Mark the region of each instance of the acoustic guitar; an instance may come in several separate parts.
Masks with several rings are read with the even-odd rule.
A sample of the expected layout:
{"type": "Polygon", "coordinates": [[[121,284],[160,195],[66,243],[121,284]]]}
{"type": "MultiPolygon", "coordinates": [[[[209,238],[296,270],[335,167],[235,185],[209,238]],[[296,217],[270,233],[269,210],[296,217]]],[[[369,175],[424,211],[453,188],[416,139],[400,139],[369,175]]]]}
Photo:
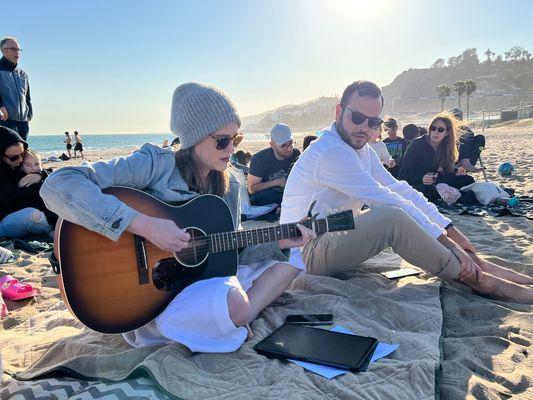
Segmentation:
{"type": "MultiPolygon", "coordinates": [[[[160,249],[144,238],[124,231],[116,242],[100,234],[62,219],[57,222],[55,244],[56,256],[60,264],[59,286],[64,300],[71,312],[87,327],[103,333],[121,333],[141,327],[157,317],[181,290],[196,281],[216,277],[231,276],[236,274],[238,262],[238,250],[247,246],[301,236],[295,223],[252,229],[235,231],[230,209],[222,199],[213,195],[200,195],[179,206],[169,205],[139,190],[125,187],[110,187],[102,192],[115,196],[132,208],[149,216],[169,219],[188,232],[191,237],[188,247],[177,253],[170,253],[160,249]]],[[[303,225],[313,229],[317,234],[353,229],[355,223],[350,209],[321,219],[304,221],[303,225]]]]}

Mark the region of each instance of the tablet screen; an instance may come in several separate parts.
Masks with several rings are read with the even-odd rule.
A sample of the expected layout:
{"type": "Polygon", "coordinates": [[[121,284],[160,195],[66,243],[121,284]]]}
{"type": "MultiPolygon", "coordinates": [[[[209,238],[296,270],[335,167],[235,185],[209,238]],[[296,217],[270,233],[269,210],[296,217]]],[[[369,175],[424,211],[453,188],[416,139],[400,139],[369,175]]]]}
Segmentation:
{"type": "Polygon", "coordinates": [[[374,338],[333,332],[326,330],[297,325],[286,324],[280,327],[269,336],[255,346],[256,351],[271,357],[282,358],[289,358],[318,363],[351,370],[358,371],[361,367],[372,355],[378,341],[374,338]]]}

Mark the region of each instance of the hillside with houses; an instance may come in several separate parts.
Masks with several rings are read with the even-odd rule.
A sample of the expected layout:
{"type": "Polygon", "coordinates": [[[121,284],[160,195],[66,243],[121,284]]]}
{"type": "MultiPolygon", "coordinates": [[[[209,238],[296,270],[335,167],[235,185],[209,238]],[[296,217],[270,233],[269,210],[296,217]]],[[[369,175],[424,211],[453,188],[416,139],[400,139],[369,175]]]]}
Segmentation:
{"type": "MultiPolygon", "coordinates": [[[[475,48],[467,49],[457,56],[437,59],[429,68],[413,68],[402,72],[389,84],[382,88],[385,99],[384,114],[409,115],[432,113],[460,105],[464,110],[467,106],[472,111],[479,112],[483,110],[497,112],[503,109],[515,109],[520,111],[522,116],[530,116],[533,99],[533,61],[530,52],[516,45],[502,55],[497,55],[489,48],[480,56],[475,48]]],[[[340,99],[336,97],[321,97],[298,105],[288,105],[256,115],[243,118],[245,129],[260,132],[267,132],[275,122],[283,122],[300,131],[310,131],[326,126],[334,119],[334,107],[340,99]]]]}

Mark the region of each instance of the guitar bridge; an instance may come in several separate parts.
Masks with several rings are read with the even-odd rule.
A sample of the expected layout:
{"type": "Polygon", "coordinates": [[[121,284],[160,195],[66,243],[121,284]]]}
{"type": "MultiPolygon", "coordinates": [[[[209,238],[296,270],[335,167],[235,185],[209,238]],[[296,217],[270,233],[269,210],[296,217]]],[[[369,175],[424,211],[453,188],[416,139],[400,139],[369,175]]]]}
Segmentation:
{"type": "Polygon", "coordinates": [[[149,283],[149,278],[147,262],[146,251],[144,243],[144,239],[140,236],[134,234],[134,241],[136,257],[138,272],[139,283],[140,285],[149,283]]]}

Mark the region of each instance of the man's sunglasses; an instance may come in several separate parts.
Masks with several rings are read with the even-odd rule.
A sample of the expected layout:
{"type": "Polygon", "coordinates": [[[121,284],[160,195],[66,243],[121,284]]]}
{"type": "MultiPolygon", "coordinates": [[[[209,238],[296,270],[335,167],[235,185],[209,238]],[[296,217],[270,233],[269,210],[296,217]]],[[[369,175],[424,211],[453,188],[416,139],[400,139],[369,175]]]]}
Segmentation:
{"type": "Polygon", "coordinates": [[[23,153],[14,156],[10,156],[4,155],[4,157],[5,157],[12,162],[14,162],[20,159],[23,159],[26,153],[25,152],[21,152],[23,153]]]}
{"type": "Polygon", "coordinates": [[[430,131],[436,131],[440,133],[442,133],[446,131],[447,129],[443,127],[438,127],[437,129],[437,127],[432,125],[430,128],[430,131]]]}
{"type": "Polygon", "coordinates": [[[370,129],[376,129],[380,127],[384,121],[379,117],[369,117],[362,113],[357,111],[353,111],[346,106],[341,104],[342,107],[346,110],[351,113],[351,120],[355,125],[359,125],[363,123],[368,119],[368,125],[370,129]]]}
{"type": "Polygon", "coordinates": [[[242,138],[242,134],[236,134],[238,135],[230,136],[211,136],[216,142],[216,149],[218,150],[222,150],[226,149],[229,145],[231,143],[235,146],[241,142],[242,138]]]}

